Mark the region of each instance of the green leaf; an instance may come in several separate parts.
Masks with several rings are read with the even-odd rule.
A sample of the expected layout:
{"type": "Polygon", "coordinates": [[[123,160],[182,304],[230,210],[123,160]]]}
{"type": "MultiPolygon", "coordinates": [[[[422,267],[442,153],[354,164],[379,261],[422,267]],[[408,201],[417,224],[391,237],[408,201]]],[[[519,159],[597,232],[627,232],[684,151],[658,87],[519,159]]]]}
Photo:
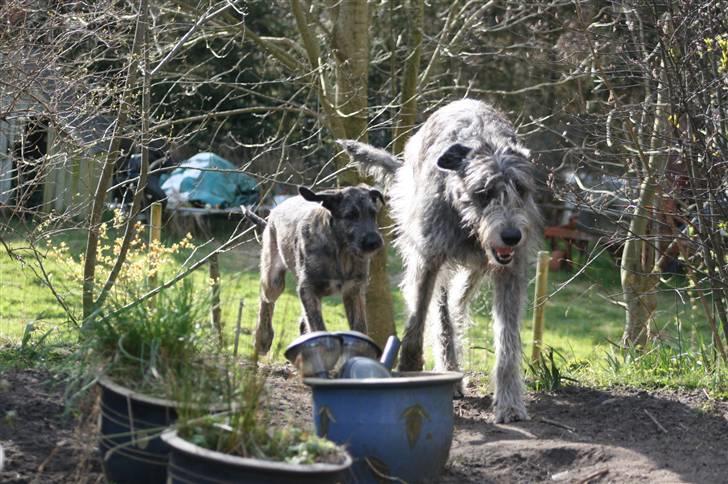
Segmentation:
{"type": "Polygon", "coordinates": [[[405,428],[409,445],[412,449],[416,444],[421,432],[422,426],[425,419],[431,420],[425,409],[420,404],[416,404],[405,409],[400,417],[405,419],[405,428]]]}

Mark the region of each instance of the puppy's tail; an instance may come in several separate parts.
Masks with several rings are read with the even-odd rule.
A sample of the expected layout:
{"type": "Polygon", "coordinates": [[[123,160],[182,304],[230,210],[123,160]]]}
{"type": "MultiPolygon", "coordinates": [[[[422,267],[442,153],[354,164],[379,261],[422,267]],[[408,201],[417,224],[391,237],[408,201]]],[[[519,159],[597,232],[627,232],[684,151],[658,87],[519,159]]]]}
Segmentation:
{"type": "Polygon", "coordinates": [[[387,187],[390,185],[397,170],[402,166],[402,162],[385,150],[363,143],[357,141],[340,139],[336,141],[344,148],[351,158],[358,166],[360,170],[374,177],[377,182],[387,187]]]}
{"type": "Polygon", "coordinates": [[[267,221],[256,214],[251,210],[247,207],[243,205],[239,206],[246,217],[249,220],[253,223],[261,230],[265,229],[267,225],[267,221]]]}

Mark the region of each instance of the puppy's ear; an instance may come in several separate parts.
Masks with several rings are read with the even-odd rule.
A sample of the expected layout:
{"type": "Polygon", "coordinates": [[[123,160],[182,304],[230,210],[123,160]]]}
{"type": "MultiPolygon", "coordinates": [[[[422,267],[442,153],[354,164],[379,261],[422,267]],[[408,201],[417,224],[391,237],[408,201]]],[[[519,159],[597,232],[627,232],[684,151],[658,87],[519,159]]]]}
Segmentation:
{"type": "Polygon", "coordinates": [[[375,189],[370,189],[369,194],[371,198],[378,210],[385,204],[384,196],[383,195],[379,190],[375,189]]]}
{"type": "Polygon", "coordinates": [[[457,143],[452,145],[442,154],[440,156],[437,161],[437,165],[441,170],[455,171],[462,167],[465,159],[472,150],[472,148],[457,143]]]}
{"type": "Polygon", "coordinates": [[[339,192],[333,193],[329,193],[323,192],[315,193],[309,189],[303,186],[299,186],[299,193],[305,200],[313,202],[321,203],[322,206],[330,211],[336,210],[341,199],[341,195],[339,192]]]}

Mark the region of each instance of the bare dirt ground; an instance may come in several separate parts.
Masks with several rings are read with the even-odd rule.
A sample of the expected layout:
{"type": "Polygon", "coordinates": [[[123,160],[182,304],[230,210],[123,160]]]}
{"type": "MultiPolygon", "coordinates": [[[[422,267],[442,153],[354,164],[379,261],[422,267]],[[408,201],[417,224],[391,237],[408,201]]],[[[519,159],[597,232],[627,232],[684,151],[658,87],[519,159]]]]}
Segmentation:
{"type": "MultiPolygon", "coordinates": [[[[449,461],[440,483],[519,483],[524,482],[614,483],[637,482],[662,483],[728,483],[728,402],[714,401],[702,392],[648,392],[625,389],[605,391],[570,386],[553,394],[529,394],[527,404],[532,420],[509,425],[494,425],[490,397],[470,388],[465,398],[455,402],[455,433],[449,461]]],[[[9,370],[0,375],[0,443],[5,449],[5,468],[0,473],[1,483],[78,483],[103,481],[96,445],[95,427],[97,415],[91,398],[86,406],[65,417],[61,386],[53,383],[49,373],[33,370],[9,370]]],[[[307,425],[311,412],[309,390],[286,367],[274,371],[270,378],[272,410],[281,420],[307,425]]]]}

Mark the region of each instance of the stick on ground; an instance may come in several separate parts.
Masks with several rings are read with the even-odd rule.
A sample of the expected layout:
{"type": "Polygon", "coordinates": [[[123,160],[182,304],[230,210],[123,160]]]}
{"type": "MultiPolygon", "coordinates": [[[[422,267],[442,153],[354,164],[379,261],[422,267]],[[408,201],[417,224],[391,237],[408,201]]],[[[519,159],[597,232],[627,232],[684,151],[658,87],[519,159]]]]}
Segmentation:
{"type": "Polygon", "coordinates": [[[565,429],[570,432],[574,433],[576,430],[575,428],[547,418],[540,418],[539,421],[543,423],[544,423],[561,428],[565,429]]]}
{"type": "Polygon", "coordinates": [[[663,433],[668,433],[668,430],[646,409],[644,409],[645,414],[650,418],[663,433]]]}
{"type": "Polygon", "coordinates": [[[589,475],[582,479],[583,480],[578,481],[579,484],[587,484],[594,480],[604,476],[609,473],[609,469],[608,468],[604,468],[589,475]]]}

